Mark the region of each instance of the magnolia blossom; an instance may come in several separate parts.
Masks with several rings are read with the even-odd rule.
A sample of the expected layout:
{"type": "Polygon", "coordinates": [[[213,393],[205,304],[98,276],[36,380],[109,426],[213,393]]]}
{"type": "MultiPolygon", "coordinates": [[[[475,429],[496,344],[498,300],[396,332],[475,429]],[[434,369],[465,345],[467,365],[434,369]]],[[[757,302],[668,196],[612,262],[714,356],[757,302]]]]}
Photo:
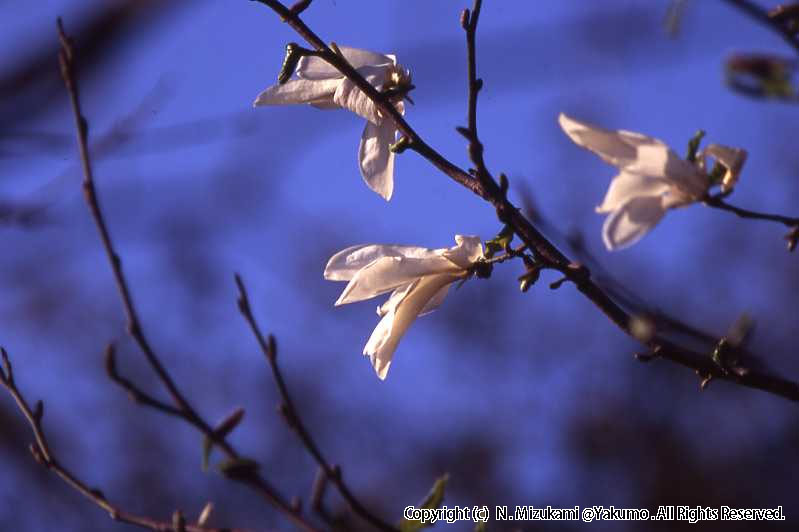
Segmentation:
{"type": "MultiPolygon", "coordinates": [[[[360,171],[367,185],[386,200],[390,200],[393,190],[394,155],[389,148],[396,139],[397,129],[392,119],[383,116],[374,103],[350,80],[346,78],[335,68],[318,56],[306,55],[298,61],[295,73],[297,78],[270,87],[260,93],[254,102],[254,106],[295,104],[306,103],[321,109],[346,108],[367,120],[360,142],[358,154],[360,171]]],[[[340,50],[349,63],[371,84],[380,91],[393,88],[402,89],[410,86],[410,72],[397,64],[395,56],[340,46],[340,50]]],[[[400,95],[393,104],[400,114],[404,114],[404,104],[400,95]]]]}
{"type": "Polygon", "coordinates": [[[470,267],[484,255],[480,237],[455,235],[456,246],[451,248],[433,249],[409,246],[387,245],[363,245],[350,247],[339,252],[330,259],[324,271],[324,277],[329,280],[350,281],[334,305],[340,305],[368,299],[392,291],[388,300],[377,308],[377,314],[382,318],[366,344],[363,354],[369,356],[378,378],[385,379],[395,351],[403,335],[418,316],[435,310],[443,301],[452,283],[467,278],[470,274],[470,267]]]}
{"type": "Polygon", "coordinates": [[[736,182],[747,155],[746,150],[712,144],[699,153],[694,163],[681,158],[660,140],[637,133],[621,130],[613,131],[577,121],[561,113],[559,117],[560,126],[576,144],[595,153],[606,162],[619,168],[619,174],[614,177],[603,201],[595,211],[608,214],[603,227],[603,240],[609,250],[620,249],[634,244],[656,225],[668,210],[700,201],[716,183],[708,174],[708,159],[713,158],[723,171],[718,180],[723,194],[731,191],[736,182]]]}

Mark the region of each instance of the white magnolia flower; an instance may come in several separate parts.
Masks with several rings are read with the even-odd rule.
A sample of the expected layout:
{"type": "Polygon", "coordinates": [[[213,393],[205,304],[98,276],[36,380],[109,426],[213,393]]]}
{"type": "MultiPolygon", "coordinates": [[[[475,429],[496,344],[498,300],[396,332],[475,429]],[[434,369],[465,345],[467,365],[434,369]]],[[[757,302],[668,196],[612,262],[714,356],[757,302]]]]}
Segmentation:
{"type": "Polygon", "coordinates": [[[714,183],[708,175],[708,157],[712,158],[724,168],[724,174],[720,180],[722,193],[730,192],[736,182],[747,155],[746,150],[712,144],[697,155],[695,163],[683,159],[660,140],[637,133],[621,130],[613,131],[577,121],[561,113],[559,117],[559,123],[563,130],[576,144],[595,153],[606,162],[619,168],[620,172],[613,179],[602,203],[595,209],[599,213],[608,213],[603,228],[603,240],[609,250],[620,249],[634,244],[656,225],[669,209],[688,205],[702,200],[714,183]]]}
{"type": "MultiPolygon", "coordinates": [[[[396,139],[397,129],[392,119],[383,116],[372,101],[351,81],[347,79],[337,70],[321,58],[314,56],[303,56],[297,64],[295,73],[297,77],[282,84],[273,85],[260,93],[254,102],[254,106],[295,104],[306,103],[321,109],[346,108],[367,120],[360,142],[358,154],[360,171],[368,186],[386,200],[390,200],[393,190],[394,154],[388,148],[396,139]]],[[[340,50],[353,68],[378,90],[408,87],[410,83],[410,72],[397,64],[395,56],[340,46],[340,50]]],[[[400,95],[394,104],[399,113],[404,114],[404,104],[400,95]]]]}
{"type": "Polygon", "coordinates": [[[335,304],[340,305],[368,299],[392,291],[388,300],[377,308],[377,314],[382,318],[366,344],[363,354],[369,356],[379,379],[385,379],[395,351],[403,335],[418,316],[435,310],[443,301],[451,284],[470,276],[469,268],[484,255],[480,237],[455,235],[457,245],[451,248],[433,249],[409,246],[387,245],[363,245],[350,247],[339,252],[330,259],[324,271],[324,277],[329,280],[350,281],[335,304]]]}

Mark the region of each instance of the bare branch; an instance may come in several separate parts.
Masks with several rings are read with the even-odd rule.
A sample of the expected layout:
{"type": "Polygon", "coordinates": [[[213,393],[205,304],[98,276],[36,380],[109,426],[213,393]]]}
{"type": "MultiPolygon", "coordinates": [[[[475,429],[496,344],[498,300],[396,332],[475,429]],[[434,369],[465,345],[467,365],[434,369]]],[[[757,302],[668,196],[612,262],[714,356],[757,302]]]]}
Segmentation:
{"type": "MultiPolygon", "coordinates": [[[[29,446],[34,459],[43,466],[57,475],[65,482],[87,499],[107,512],[113,520],[160,532],[169,532],[175,530],[172,523],[158,521],[148,517],[130,513],[111,503],[99,489],[91,488],[67,469],[61,465],[52,450],[42,427],[42,402],[38,401],[34,410],[30,408],[25,398],[16,385],[14,380],[10,361],[4,348],[0,348],[5,372],[0,372],[0,382],[14,399],[20,411],[26,419],[36,441],[29,446]]],[[[197,524],[184,523],[183,529],[187,532],[234,532],[241,529],[225,529],[210,528],[197,524]]]]}
{"type": "Polygon", "coordinates": [[[253,315],[246,288],[240,276],[236,273],[235,280],[239,294],[237,304],[242,315],[249,325],[257,341],[269,364],[282,401],[279,408],[290,428],[296,433],[307,450],[315,460],[327,478],[338,490],[341,495],[348,503],[354,513],[379,530],[390,531],[397,531],[394,527],[373,514],[356,498],[343,479],[341,468],[327,461],[313,438],[308,431],[295,407],[277,362],[277,348],[275,340],[272,334],[265,338],[253,315]]]}
{"type": "MultiPolygon", "coordinates": [[[[145,394],[126,380],[118,377],[114,379],[115,369],[111,363],[112,379],[147,405],[184,420],[195,427],[223,451],[231,463],[244,460],[224,437],[216,431],[199,415],[180,391],[152,348],[143,331],[122,266],[121,260],[114,248],[97,196],[88,149],[88,124],[81,111],[78,86],[75,74],[75,59],[70,40],[65,33],[60,18],[57,23],[61,49],[59,55],[62,76],[69,94],[77,131],[77,140],[84,177],[83,184],[84,196],[101,237],[102,243],[112,269],[128,322],[128,331],[144,354],[147,361],[167,390],[174,404],[174,408],[145,394]]],[[[252,487],[264,498],[301,528],[310,531],[317,530],[279,492],[257,473],[256,468],[247,468],[227,477],[252,487]]]]}

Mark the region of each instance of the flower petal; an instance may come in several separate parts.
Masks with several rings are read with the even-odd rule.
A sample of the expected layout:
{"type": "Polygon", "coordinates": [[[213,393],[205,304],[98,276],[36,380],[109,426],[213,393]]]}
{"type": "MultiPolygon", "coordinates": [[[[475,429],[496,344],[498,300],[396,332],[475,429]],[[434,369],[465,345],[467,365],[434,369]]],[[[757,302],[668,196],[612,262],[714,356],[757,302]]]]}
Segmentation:
{"type": "Polygon", "coordinates": [[[738,181],[738,177],[747,158],[747,151],[740,148],[734,148],[722,145],[710,144],[703,152],[703,157],[711,156],[715,158],[717,162],[724,166],[727,170],[722,179],[721,188],[723,193],[730,191],[738,181]]]}
{"type": "Polygon", "coordinates": [[[402,337],[419,314],[424,310],[428,303],[438,295],[442,289],[458,279],[457,275],[439,274],[425,277],[416,282],[404,293],[404,297],[394,299],[394,305],[386,310],[385,314],[371,335],[363,351],[364,355],[369,356],[377,375],[381,380],[385,379],[396,349],[402,337]]]}
{"type": "Polygon", "coordinates": [[[360,245],[349,247],[335,254],[328,262],[324,271],[324,278],[330,280],[350,280],[361,269],[378,259],[385,257],[401,257],[421,259],[427,259],[441,256],[445,249],[436,250],[414,246],[388,245],[373,245],[360,245]]]}
{"type": "Polygon", "coordinates": [[[631,199],[609,215],[606,219],[603,226],[603,240],[608,250],[615,250],[627,247],[637,242],[661,220],[666,211],[661,196],[639,196],[631,199]]]}
{"type": "Polygon", "coordinates": [[[441,288],[435,294],[425,305],[421,311],[420,310],[419,316],[423,316],[432,312],[436,310],[443,302],[445,298],[452,283],[448,283],[441,288]]]}
{"type": "Polygon", "coordinates": [[[418,278],[441,273],[457,274],[461,271],[448,260],[442,257],[436,257],[424,259],[418,259],[402,257],[383,257],[373,261],[359,271],[353,276],[335,304],[336,306],[371,298],[383,293],[388,292],[412,282],[418,278]]]}
{"type": "Polygon", "coordinates": [[[294,79],[285,83],[271,86],[259,94],[253,104],[255,106],[296,104],[302,103],[323,104],[327,102],[332,102],[334,93],[341,81],[337,80],[311,81],[294,79]]]}
{"type": "Polygon", "coordinates": [[[381,123],[381,118],[375,105],[364,92],[363,92],[349,79],[340,79],[333,95],[333,100],[336,104],[357,114],[372,123],[377,124],[381,123]]]}
{"type": "Polygon", "coordinates": [[[601,213],[606,213],[614,211],[618,209],[624,204],[635,197],[642,196],[660,196],[666,194],[671,187],[667,179],[648,176],[621,171],[618,175],[613,178],[603,201],[601,205],[597,206],[596,212],[601,213]]]}
{"type": "Polygon", "coordinates": [[[483,256],[483,249],[480,237],[474,236],[455,235],[456,246],[445,251],[443,255],[464,270],[470,267],[476,261],[483,256]]]}
{"type": "Polygon", "coordinates": [[[416,281],[400,287],[393,291],[388,300],[387,300],[381,305],[377,307],[377,315],[381,317],[385,316],[388,312],[392,311],[414,286],[416,285],[417,281],[416,281]]]}
{"type": "MultiPolygon", "coordinates": [[[[343,78],[343,75],[334,67],[319,57],[311,56],[305,56],[300,59],[295,73],[301,78],[304,79],[314,80],[336,78],[343,78]]],[[[392,55],[385,55],[374,52],[343,46],[339,46],[339,48],[347,60],[356,70],[365,66],[392,65],[396,63],[396,58],[392,55]]]]}
{"type": "Polygon", "coordinates": [[[358,151],[359,167],[362,177],[368,186],[387,201],[391,199],[393,192],[394,155],[389,148],[394,141],[396,136],[395,126],[391,119],[386,119],[379,127],[370,121],[367,122],[362,135],[358,151]]]}
{"type": "Polygon", "coordinates": [[[655,177],[667,177],[678,181],[688,187],[691,193],[696,193],[696,187],[701,179],[701,174],[693,164],[681,158],[662,141],[639,133],[622,130],[613,131],[575,120],[562,113],[559,116],[559,123],[566,134],[578,145],[595,153],[606,162],[630,173],[635,173],[655,177]]]}

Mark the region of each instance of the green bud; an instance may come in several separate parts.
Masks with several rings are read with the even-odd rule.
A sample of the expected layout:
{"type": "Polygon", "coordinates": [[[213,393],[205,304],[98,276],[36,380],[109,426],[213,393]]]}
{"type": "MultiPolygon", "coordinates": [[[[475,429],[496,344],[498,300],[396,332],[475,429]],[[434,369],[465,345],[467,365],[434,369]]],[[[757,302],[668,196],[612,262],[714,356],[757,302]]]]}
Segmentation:
{"type": "Polygon", "coordinates": [[[398,153],[396,154],[402,153],[409,147],[411,143],[411,139],[404,135],[394,143],[389,146],[389,150],[393,153],[398,153]]]}
{"type": "Polygon", "coordinates": [[[490,259],[496,253],[500,251],[506,251],[510,248],[510,244],[514,237],[513,228],[506,224],[501,231],[493,238],[485,242],[486,251],[485,256],[490,259]]]}
{"type": "Polygon", "coordinates": [[[694,135],[689,141],[688,146],[688,150],[686,158],[689,162],[695,163],[700,143],[702,139],[705,135],[705,131],[700,129],[694,135]]]}
{"type": "Polygon", "coordinates": [[[291,42],[286,45],[286,52],[282,66],[278,76],[278,84],[284,84],[288,81],[295,70],[300,59],[304,55],[301,47],[297,43],[291,42]]]}

